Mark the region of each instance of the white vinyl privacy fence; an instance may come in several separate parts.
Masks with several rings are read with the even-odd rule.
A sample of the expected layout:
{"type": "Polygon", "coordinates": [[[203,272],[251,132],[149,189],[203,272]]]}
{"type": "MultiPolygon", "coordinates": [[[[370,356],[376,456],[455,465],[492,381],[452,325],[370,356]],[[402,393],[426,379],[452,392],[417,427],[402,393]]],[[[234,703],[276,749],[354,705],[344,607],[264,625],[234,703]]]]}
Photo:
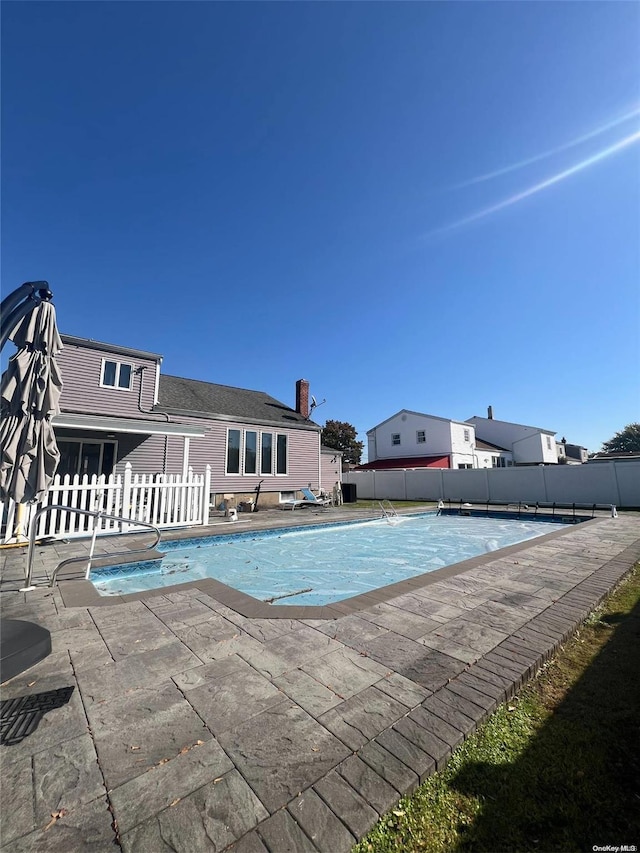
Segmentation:
{"type": "Polygon", "coordinates": [[[421,500],[434,501],[439,500],[512,503],[523,502],[529,503],[586,504],[609,504],[618,507],[640,507],[640,460],[632,460],[578,465],[553,465],[488,469],[410,469],[351,471],[343,475],[343,482],[356,484],[357,499],[421,500]]]}
{"type": "MultiPolygon", "coordinates": [[[[29,530],[30,518],[41,508],[56,505],[119,516],[136,521],[142,521],[160,528],[171,528],[205,524],[208,520],[211,473],[208,465],[203,475],[195,475],[190,467],[186,475],[134,474],[128,462],[123,473],[109,476],[56,476],[44,502],[23,507],[22,527],[25,532],[29,530]]],[[[68,538],[86,537],[93,533],[95,524],[99,525],[98,534],[118,533],[137,530],[136,525],[104,518],[98,519],[59,509],[54,509],[41,515],[37,523],[36,539],[45,537],[68,538]]],[[[13,537],[17,506],[12,500],[0,505],[4,529],[3,541],[7,542],[13,537]]]]}

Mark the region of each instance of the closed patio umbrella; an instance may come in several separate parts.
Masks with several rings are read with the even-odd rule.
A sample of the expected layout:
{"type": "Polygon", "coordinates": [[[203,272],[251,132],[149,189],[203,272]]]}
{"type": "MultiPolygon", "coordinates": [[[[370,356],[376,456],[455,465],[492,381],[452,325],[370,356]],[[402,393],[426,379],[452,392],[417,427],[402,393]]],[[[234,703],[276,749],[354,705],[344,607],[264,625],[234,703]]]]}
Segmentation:
{"type": "Polygon", "coordinates": [[[0,463],[0,500],[12,499],[18,504],[37,502],[46,495],[58,465],[59,455],[52,424],[52,417],[59,412],[59,399],[63,384],[55,358],[62,348],[62,343],[57,329],[55,307],[44,300],[19,322],[9,337],[19,350],[11,357],[1,383],[0,444],[2,451],[0,463]]]}
{"type": "MultiPolygon", "coordinates": [[[[20,509],[24,504],[38,501],[45,497],[58,465],[59,455],[51,419],[59,411],[59,399],[63,384],[55,358],[63,346],[58,332],[54,306],[47,301],[41,301],[33,307],[25,304],[25,313],[8,336],[19,349],[10,359],[0,385],[0,501],[14,500],[17,505],[14,536],[18,541],[22,538],[20,509]]],[[[36,624],[24,620],[4,619],[0,622],[0,681],[4,682],[46,657],[51,651],[50,631],[36,624]]],[[[19,306],[18,313],[24,313],[19,306]]]]}

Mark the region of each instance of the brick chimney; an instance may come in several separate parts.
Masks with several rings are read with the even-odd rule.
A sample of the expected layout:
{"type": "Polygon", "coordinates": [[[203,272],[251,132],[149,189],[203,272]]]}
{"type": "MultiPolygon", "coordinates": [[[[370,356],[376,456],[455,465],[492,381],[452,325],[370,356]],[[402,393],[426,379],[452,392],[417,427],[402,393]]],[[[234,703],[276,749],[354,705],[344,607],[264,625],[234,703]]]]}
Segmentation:
{"type": "Polygon", "coordinates": [[[296,382],[296,412],[300,414],[303,418],[308,419],[309,417],[309,383],[306,379],[301,379],[296,382]]]}

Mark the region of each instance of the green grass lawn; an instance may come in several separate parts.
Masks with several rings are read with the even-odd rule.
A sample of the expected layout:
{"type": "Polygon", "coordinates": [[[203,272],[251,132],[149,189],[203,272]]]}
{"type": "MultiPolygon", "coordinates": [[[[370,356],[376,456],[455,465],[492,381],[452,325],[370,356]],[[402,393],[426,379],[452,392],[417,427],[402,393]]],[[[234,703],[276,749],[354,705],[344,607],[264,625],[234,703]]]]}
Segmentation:
{"type": "Polygon", "coordinates": [[[519,696],[501,708],[455,752],[445,769],[427,780],[415,794],[402,800],[354,849],[354,853],[442,853],[446,851],[512,851],[516,853],[527,851],[591,851],[596,846],[640,845],[640,568],[635,570],[519,696]]]}

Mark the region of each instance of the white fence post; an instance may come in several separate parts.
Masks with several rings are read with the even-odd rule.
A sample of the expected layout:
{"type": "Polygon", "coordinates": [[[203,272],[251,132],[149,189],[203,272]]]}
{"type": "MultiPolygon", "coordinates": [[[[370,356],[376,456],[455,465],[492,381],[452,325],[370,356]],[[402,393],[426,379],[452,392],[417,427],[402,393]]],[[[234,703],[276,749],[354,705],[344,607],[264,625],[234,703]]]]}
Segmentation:
{"type": "MultiPolygon", "coordinates": [[[[124,517],[131,517],[131,497],[132,468],[131,463],[127,462],[125,466],[122,493],[122,508],[121,515],[124,517]]],[[[130,525],[123,522],[121,526],[121,532],[129,532],[130,525]]]]}
{"type": "Polygon", "coordinates": [[[206,464],[202,500],[202,508],[201,512],[202,524],[204,525],[208,524],[209,518],[210,489],[211,483],[211,466],[206,464]]]}
{"type": "Polygon", "coordinates": [[[188,474],[187,495],[185,521],[192,523],[196,520],[195,500],[195,496],[197,492],[197,487],[194,482],[193,468],[189,465],[188,470],[188,474]]]}

